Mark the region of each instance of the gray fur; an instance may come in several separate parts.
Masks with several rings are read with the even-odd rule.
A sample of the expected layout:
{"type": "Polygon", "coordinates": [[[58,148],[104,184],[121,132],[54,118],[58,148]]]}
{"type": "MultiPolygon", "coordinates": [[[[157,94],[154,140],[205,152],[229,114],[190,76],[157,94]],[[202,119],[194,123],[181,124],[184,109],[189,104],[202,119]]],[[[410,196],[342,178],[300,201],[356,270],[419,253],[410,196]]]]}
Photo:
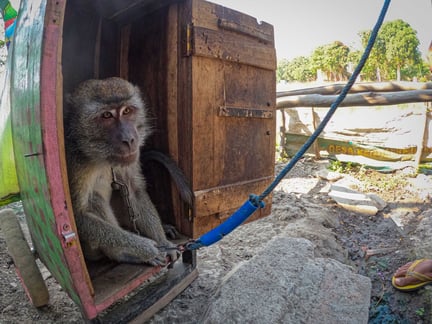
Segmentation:
{"type": "MultiPolygon", "coordinates": [[[[103,80],[86,80],[68,97],[64,115],[65,141],[70,189],[74,213],[80,240],[86,259],[99,259],[105,256],[115,261],[133,263],[147,263],[153,265],[162,265],[166,263],[166,253],[157,246],[175,246],[166,237],[158,214],[147,193],[145,181],[140,169],[139,148],[148,136],[150,132],[146,110],[138,88],[121,78],[111,78],[103,80]],[[125,207],[122,214],[115,213],[111,203],[114,194],[111,188],[112,177],[111,168],[113,168],[118,180],[128,185],[129,197],[137,219],[136,224],[141,236],[127,230],[133,228],[125,207]],[[133,114],[119,117],[120,121],[116,124],[110,124],[101,115],[106,111],[125,106],[132,108],[133,114]]],[[[178,258],[176,250],[170,250],[169,255],[172,261],[178,258]]]]}

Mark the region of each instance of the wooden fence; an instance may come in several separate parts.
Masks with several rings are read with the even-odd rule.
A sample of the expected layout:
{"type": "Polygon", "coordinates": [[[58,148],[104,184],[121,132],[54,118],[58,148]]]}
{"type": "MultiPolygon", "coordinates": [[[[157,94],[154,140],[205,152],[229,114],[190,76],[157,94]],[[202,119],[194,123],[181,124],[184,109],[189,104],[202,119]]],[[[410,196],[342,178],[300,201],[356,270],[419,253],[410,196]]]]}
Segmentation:
{"type": "MultiPolygon", "coordinates": [[[[432,94],[432,82],[425,83],[413,82],[389,82],[385,83],[360,83],[354,85],[314,145],[312,151],[318,159],[322,154],[331,155],[343,161],[350,161],[385,169],[392,169],[423,164],[432,162],[432,114],[431,110],[432,94]]],[[[290,156],[296,152],[316,128],[343,88],[343,83],[324,86],[280,92],[277,93],[277,100],[280,154],[290,156]]]]}

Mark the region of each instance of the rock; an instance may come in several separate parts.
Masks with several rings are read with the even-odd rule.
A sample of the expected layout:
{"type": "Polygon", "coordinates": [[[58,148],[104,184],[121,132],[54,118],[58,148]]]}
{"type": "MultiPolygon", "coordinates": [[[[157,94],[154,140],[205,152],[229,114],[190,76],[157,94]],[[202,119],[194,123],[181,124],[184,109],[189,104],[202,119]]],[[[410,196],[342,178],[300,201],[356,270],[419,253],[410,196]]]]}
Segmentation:
{"type": "Polygon", "coordinates": [[[292,238],[280,235],[269,242],[264,250],[249,261],[244,263],[225,277],[219,289],[200,323],[347,323],[348,318],[350,323],[368,323],[368,317],[371,287],[370,279],[354,273],[352,268],[332,259],[322,258],[315,258],[313,245],[310,241],[300,238],[292,238]]]}
{"type": "Polygon", "coordinates": [[[337,183],[332,185],[330,189],[329,196],[333,199],[342,207],[348,210],[368,215],[375,215],[379,211],[386,207],[387,203],[378,196],[374,194],[364,194],[350,188],[346,186],[337,183]]]}
{"type": "Polygon", "coordinates": [[[322,169],[316,173],[316,177],[317,176],[322,179],[325,180],[332,182],[339,180],[344,177],[340,173],[332,171],[330,171],[326,169],[322,169]]]}
{"type": "Polygon", "coordinates": [[[366,196],[370,198],[379,211],[383,210],[387,205],[387,204],[382,198],[375,194],[366,194],[366,196]]]}
{"type": "Polygon", "coordinates": [[[430,239],[432,236],[432,209],[425,210],[420,216],[421,220],[418,225],[416,229],[410,234],[410,239],[413,243],[415,248],[415,253],[417,258],[430,258],[432,255],[432,244],[430,239]]]}

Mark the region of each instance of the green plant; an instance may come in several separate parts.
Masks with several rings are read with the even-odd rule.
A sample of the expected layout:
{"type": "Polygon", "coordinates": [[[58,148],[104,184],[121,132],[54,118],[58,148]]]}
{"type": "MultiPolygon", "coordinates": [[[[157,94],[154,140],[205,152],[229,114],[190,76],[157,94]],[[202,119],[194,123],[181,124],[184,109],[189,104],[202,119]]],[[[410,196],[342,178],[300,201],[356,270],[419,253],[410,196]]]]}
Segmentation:
{"type": "Polygon", "coordinates": [[[422,306],[422,308],[419,308],[415,311],[416,315],[420,316],[418,317],[423,317],[425,314],[425,310],[422,306]]]}
{"type": "Polygon", "coordinates": [[[337,160],[330,160],[330,163],[328,167],[327,168],[332,171],[342,173],[347,173],[352,172],[358,169],[358,165],[352,162],[344,162],[337,160]]]}

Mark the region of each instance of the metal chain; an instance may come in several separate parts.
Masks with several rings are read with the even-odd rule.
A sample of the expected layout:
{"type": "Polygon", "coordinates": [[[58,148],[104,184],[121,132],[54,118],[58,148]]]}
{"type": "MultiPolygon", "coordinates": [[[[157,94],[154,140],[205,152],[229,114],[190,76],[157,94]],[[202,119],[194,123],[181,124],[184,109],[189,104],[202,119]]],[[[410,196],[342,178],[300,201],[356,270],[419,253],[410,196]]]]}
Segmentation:
{"type": "Polygon", "coordinates": [[[112,181],[111,186],[114,191],[119,191],[125,205],[126,205],[129,218],[130,222],[132,223],[133,229],[139,236],[141,234],[140,233],[136,225],[137,218],[134,212],[131,202],[130,202],[128,186],[124,183],[117,180],[114,170],[111,168],[112,177],[112,181]]]}

